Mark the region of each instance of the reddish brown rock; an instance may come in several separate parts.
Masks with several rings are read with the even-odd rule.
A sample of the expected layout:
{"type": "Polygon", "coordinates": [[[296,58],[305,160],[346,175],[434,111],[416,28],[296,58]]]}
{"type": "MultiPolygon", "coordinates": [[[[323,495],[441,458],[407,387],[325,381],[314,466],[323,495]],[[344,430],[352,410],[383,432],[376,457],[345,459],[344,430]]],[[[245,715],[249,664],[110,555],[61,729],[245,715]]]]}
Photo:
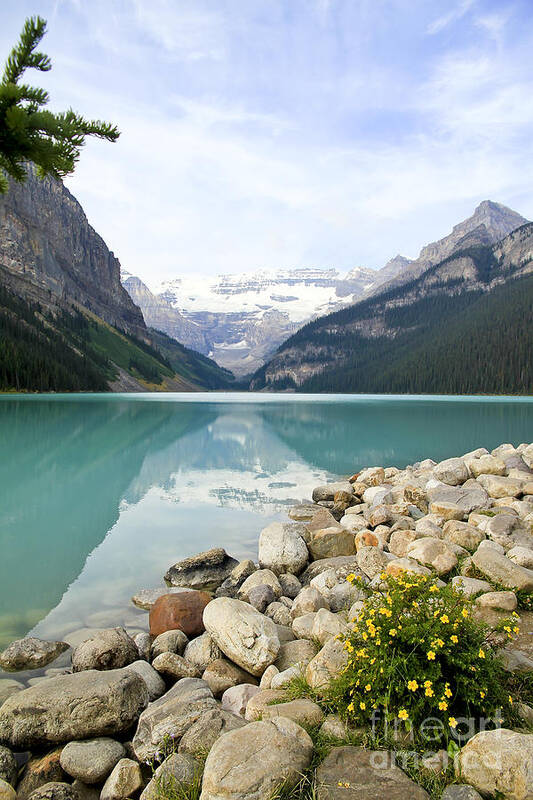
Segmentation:
{"type": "Polygon", "coordinates": [[[17,798],[24,800],[35,790],[45,785],[50,782],[59,782],[68,781],[69,777],[63,770],[60,764],[60,757],[63,747],[60,747],[55,749],[43,756],[32,757],[27,763],[21,780],[17,789],[17,798]]]}
{"type": "Polygon", "coordinates": [[[150,623],[150,634],[155,637],[169,630],[182,630],[190,639],[204,633],[203,614],[204,609],[211,599],[207,593],[200,591],[191,591],[182,593],[164,595],[157,599],[150,611],[149,619],[150,623]]]}

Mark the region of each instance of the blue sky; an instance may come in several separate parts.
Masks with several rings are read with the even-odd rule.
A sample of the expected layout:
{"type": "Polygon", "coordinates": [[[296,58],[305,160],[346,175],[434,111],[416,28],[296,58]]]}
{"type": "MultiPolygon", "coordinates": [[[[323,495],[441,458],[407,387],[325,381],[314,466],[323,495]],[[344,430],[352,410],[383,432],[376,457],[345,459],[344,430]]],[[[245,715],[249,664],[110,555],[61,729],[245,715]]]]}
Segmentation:
{"type": "Polygon", "coordinates": [[[53,109],[72,106],[80,112],[117,122],[123,134],[117,144],[89,142],[68,185],[82,204],[91,222],[128,269],[151,284],[183,273],[204,274],[306,266],[335,267],[344,271],[359,265],[379,267],[398,252],[414,258],[423,244],[442,236],[485,198],[501,201],[533,219],[533,19],[530,0],[31,0],[3,0],[0,10],[0,52],[7,55],[27,15],[39,13],[48,20],[49,30],[42,48],[52,56],[54,67],[49,74],[32,73],[31,80],[50,89],[53,109]]]}

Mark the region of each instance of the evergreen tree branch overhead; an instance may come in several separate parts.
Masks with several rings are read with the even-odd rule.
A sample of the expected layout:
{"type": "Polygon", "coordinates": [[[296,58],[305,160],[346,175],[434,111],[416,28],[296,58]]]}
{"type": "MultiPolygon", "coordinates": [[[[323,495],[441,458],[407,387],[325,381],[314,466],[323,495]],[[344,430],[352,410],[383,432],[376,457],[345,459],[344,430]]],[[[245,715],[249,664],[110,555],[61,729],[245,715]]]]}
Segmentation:
{"type": "Polygon", "coordinates": [[[115,142],[120,134],[116,126],[99,120],[87,120],[71,109],[60,113],[53,113],[43,107],[49,102],[49,94],[43,89],[19,83],[26,69],[32,68],[44,72],[49,71],[52,65],[49,56],[35,50],[46,32],[46,21],[38,16],[26,20],[18,42],[7,59],[0,85],[0,193],[5,193],[9,187],[8,178],[22,183],[26,177],[25,163],[31,162],[36,166],[38,175],[42,177],[49,175],[59,180],[73,171],[87,136],[93,136],[115,142]]]}

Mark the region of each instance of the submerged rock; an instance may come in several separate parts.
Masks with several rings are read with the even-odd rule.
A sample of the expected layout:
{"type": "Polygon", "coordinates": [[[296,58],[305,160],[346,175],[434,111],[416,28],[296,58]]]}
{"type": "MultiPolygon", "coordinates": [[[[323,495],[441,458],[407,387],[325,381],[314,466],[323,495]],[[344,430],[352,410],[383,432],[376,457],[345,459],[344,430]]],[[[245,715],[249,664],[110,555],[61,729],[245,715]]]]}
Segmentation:
{"type": "Polygon", "coordinates": [[[25,670],[39,669],[48,665],[69,648],[69,644],[62,641],[46,641],[33,637],[28,637],[12,642],[0,655],[0,668],[9,672],[25,670]]]}

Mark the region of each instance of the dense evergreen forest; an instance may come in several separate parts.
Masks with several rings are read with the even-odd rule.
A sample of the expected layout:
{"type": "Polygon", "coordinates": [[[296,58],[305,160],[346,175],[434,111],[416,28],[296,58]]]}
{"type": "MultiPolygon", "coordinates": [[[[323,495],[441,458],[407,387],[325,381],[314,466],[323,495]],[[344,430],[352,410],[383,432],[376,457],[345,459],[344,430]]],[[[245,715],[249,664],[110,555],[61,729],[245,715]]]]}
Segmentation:
{"type": "MultiPolygon", "coordinates": [[[[339,353],[339,365],[313,376],[299,386],[286,379],[270,386],[279,389],[291,388],[303,392],[493,394],[533,394],[533,276],[528,276],[498,287],[488,294],[480,290],[458,294],[444,294],[423,298],[409,305],[393,308],[385,312],[386,324],[392,328],[403,329],[394,337],[367,338],[344,327],[336,334],[331,323],[326,330],[313,324],[295,334],[291,341],[303,340],[306,344],[306,362],[312,360],[309,351],[316,347],[316,361],[321,360],[320,348],[324,346],[339,353]]],[[[356,309],[347,309],[334,315],[337,322],[343,316],[347,322],[356,309]]]]}
{"type": "Polygon", "coordinates": [[[184,388],[226,388],[231,385],[232,375],[205,357],[188,350],[159,332],[152,331],[153,346],[107,324],[98,318],[75,310],[59,312],[53,315],[43,310],[39,304],[29,304],[0,285],[0,391],[64,392],[73,391],[110,391],[109,383],[118,377],[118,366],[149,387],[164,389],[167,380],[183,379],[184,388]]]}
{"type": "Polygon", "coordinates": [[[197,352],[186,347],[162,332],[150,327],[149,332],[160,353],[164,356],[175,371],[185,378],[208,390],[246,388],[244,384],[240,385],[229,370],[219,366],[215,361],[197,352]]]}

